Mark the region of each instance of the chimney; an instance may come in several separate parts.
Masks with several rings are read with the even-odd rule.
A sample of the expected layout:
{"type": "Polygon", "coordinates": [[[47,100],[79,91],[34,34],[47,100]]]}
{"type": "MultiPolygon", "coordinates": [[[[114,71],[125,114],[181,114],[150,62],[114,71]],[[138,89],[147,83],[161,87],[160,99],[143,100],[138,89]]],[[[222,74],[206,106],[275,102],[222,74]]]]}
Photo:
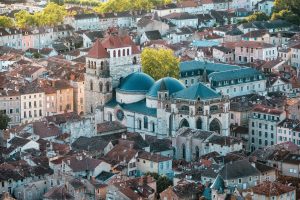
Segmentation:
{"type": "Polygon", "coordinates": [[[124,133],[123,133],[121,138],[125,140],[127,140],[127,135],[124,133]]]}

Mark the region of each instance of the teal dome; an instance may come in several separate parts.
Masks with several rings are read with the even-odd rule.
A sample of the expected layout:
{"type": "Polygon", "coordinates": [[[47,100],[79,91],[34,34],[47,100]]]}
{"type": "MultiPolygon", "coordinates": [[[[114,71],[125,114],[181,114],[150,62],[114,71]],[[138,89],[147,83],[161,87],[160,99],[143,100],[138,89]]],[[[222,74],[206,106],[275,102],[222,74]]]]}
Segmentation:
{"type": "Polygon", "coordinates": [[[158,91],[166,90],[169,92],[169,96],[170,95],[181,90],[185,89],[185,86],[178,80],[174,78],[169,77],[165,77],[155,82],[155,83],[151,88],[147,94],[147,96],[153,97],[157,97],[158,93],[158,91]]]}
{"type": "Polygon", "coordinates": [[[119,91],[130,92],[142,92],[146,93],[152,86],[155,82],[153,78],[146,74],[141,72],[135,72],[128,75],[128,76],[122,79],[121,78],[120,84],[118,88],[119,91]]]}

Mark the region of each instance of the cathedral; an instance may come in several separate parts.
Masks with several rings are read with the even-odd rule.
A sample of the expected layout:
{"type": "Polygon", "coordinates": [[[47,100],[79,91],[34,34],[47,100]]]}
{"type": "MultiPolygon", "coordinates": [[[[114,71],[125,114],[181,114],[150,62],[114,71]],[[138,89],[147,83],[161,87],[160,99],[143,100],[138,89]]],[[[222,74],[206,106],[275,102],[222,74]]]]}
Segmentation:
{"type": "Polygon", "coordinates": [[[128,131],[134,132],[138,132],[142,134],[156,136],[160,138],[170,137],[174,136],[177,130],[182,127],[188,127],[206,130],[214,131],[223,135],[229,135],[229,98],[218,93],[208,87],[202,83],[198,83],[188,87],[178,80],[170,77],[166,77],[156,81],[148,75],[132,68],[132,72],[123,73],[115,87],[113,83],[114,78],[111,73],[110,58],[111,54],[109,54],[100,41],[96,42],[89,52],[86,59],[85,87],[86,109],[86,113],[94,114],[97,122],[110,121],[118,121],[128,127],[128,131]]]}

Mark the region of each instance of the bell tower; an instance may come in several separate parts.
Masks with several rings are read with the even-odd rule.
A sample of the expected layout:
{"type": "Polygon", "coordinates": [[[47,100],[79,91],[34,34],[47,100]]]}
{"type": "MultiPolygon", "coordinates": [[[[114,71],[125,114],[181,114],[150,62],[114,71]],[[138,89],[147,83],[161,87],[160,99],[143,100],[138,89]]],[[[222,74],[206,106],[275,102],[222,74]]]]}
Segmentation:
{"type": "Polygon", "coordinates": [[[96,108],[102,107],[106,103],[112,98],[112,78],[110,75],[109,59],[109,55],[105,48],[104,48],[99,40],[96,40],[93,46],[88,53],[86,57],[86,61],[85,84],[85,98],[86,106],[85,110],[86,114],[90,114],[95,113],[96,108]]]}

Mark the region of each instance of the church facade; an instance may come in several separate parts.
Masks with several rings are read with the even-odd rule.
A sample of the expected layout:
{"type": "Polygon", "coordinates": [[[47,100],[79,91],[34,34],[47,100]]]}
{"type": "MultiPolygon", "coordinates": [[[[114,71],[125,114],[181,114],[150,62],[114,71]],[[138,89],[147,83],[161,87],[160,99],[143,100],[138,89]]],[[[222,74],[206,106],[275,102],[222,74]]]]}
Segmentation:
{"type": "Polygon", "coordinates": [[[219,94],[201,83],[192,86],[187,88],[178,80],[170,77],[166,77],[155,82],[151,77],[146,74],[139,72],[134,72],[123,79],[120,84],[116,89],[115,93],[111,99],[104,106],[97,110],[96,117],[100,121],[118,121],[128,127],[128,131],[137,132],[148,135],[156,136],[160,138],[173,137],[178,129],[182,127],[188,127],[206,130],[214,131],[223,135],[229,135],[229,101],[228,97],[219,94]]]}
{"type": "Polygon", "coordinates": [[[188,87],[178,80],[170,77],[166,77],[156,81],[150,76],[135,69],[133,64],[139,60],[139,54],[132,54],[133,50],[137,53],[137,49],[131,43],[128,38],[123,38],[116,36],[104,41],[97,40],[94,45],[90,50],[86,58],[85,88],[86,110],[86,114],[90,114],[95,115],[95,121],[99,123],[106,121],[118,121],[127,127],[129,131],[156,136],[162,138],[169,137],[173,137],[178,129],[182,127],[187,127],[200,129],[210,131],[214,131],[223,135],[229,135],[229,98],[214,91],[202,83],[198,83],[188,87]],[[117,60],[120,62],[128,62],[128,66],[118,65],[117,60]],[[121,58],[124,54],[126,58],[121,58]],[[120,46],[124,48],[116,48],[120,46]],[[131,66],[129,64],[132,60],[131,66]]]}

